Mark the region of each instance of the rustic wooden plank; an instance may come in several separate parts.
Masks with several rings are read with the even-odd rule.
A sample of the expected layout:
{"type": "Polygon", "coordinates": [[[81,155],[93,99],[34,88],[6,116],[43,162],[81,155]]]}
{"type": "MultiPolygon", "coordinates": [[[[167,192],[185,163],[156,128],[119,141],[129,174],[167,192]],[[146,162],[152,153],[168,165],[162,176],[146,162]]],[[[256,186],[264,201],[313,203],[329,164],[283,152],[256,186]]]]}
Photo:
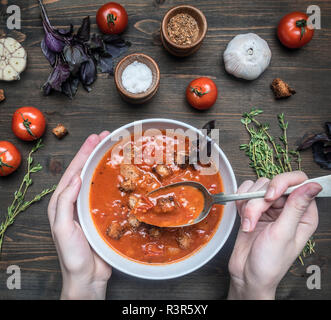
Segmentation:
{"type": "MultiPolygon", "coordinates": [[[[23,105],[34,105],[44,112],[48,121],[48,129],[45,138],[45,148],[36,153],[36,158],[44,167],[44,171],[37,176],[32,191],[36,192],[58,181],[81,144],[89,134],[107,129],[111,131],[133,120],[157,117],[179,119],[200,128],[207,120],[216,119],[221,132],[220,145],[229,158],[239,183],[247,179],[254,179],[254,174],[248,167],[248,160],[237,147],[247,141],[247,136],[240,122],[241,114],[254,106],[261,108],[266,111],[262,118],[267,122],[274,123],[277,113],[284,112],[290,124],[288,136],[293,146],[308,131],[317,132],[321,130],[324,121],[331,119],[329,91],[331,84],[330,70],[331,50],[329,45],[331,33],[331,0],[319,1],[322,14],[322,29],[316,32],[313,41],[302,50],[290,51],[281,46],[275,35],[275,27],[281,16],[292,10],[304,10],[312,2],[308,0],[288,1],[201,0],[193,2],[205,13],[208,20],[209,31],[202,47],[195,55],[184,59],[174,58],[163,50],[159,38],[159,26],[164,13],[179,2],[172,0],[122,0],[129,14],[129,26],[124,36],[133,43],[129,52],[143,52],[152,56],[158,62],[161,72],[161,83],[159,91],[152,101],[142,106],[133,106],[122,101],[116,91],[112,78],[100,75],[90,94],[81,88],[72,102],[58,93],[44,98],[39,89],[49,74],[50,69],[39,48],[43,33],[38,8],[34,0],[17,0],[16,4],[22,8],[22,31],[7,33],[21,40],[28,51],[29,59],[28,67],[19,82],[0,84],[5,90],[7,98],[0,106],[0,124],[1,140],[13,141],[26,157],[31,145],[19,141],[12,135],[10,127],[11,116],[15,109],[23,105]],[[237,33],[255,32],[267,40],[273,53],[271,65],[261,77],[253,82],[240,81],[230,76],[225,72],[222,60],[222,54],[228,41],[237,33]],[[183,93],[190,79],[203,75],[213,78],[219,87],[221,97],[213,108],[206,112],[195,111],[186,103],[183,93]],[[268,86],[274,77],[281,77],[297,90],[297,95],[287,100],[276,102],[268,86]],[[56,140],[49,130],[60,121],[68,127],[70,134],[62,141],[56,140]]],[[[55,248],[52,240],[47,217],[47,198],[20,216],[7,233],[0,262],[0,299],[55,299],[59,297],[61,286],[61,276],[55,248]],[[22,290],[13,291],[6,289],[6,267],[14,262],[22,268],[22,290]]],[[[181,278],[168,281],[148,281],[132,278],[115,270],[109,285],[108,298],[121,299],[226,299],[229,279],[227,265],[234,244],[238,222],[224,247],[211,262],[196,272],[181,278]]],[[[322,289],[310,291],[306,288],[306,267],[296,263],[280,285],[277,295],[280,299],[331,299],[330,253],[331,229],[331,219],[328,200],[319,200],[320,222],[316,235],[316,254],[306,260],[306,265],[316,264],[322,267],[322,289]]],[[[88,15],[92,16],[92,32],[97,31],[94,17],[98,7],[106,1],[66,0],[45,0],[52,23],[56,26],[66,27],[71,22],[77,29],[82,18],[88,15]]],[[[11,176],[0,180],[0,191],[1,217],[24,172],[22,168],[11,176]]],[[[311,151],[302,153],[304,170],[312,177],[328,173],[313,163],[311,151]]],[[[8,32],[1,22],[0,33],[8,32]]],[[[273,127],[271,132],[278,134],[277,128],[273,127]]],[[[179,3],[192,3],[187,0],[179,3]]]]}

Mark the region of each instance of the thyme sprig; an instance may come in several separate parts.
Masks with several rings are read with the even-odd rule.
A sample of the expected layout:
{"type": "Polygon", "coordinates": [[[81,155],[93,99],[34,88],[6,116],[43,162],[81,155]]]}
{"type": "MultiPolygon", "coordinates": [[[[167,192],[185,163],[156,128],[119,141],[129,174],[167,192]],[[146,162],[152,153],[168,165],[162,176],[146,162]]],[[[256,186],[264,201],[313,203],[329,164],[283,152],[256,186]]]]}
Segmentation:
{"type": "MultiPolygon", "coordinates": [[[[285,117],[283,113],[278,115],[278,125],[282,133],[279,137],[279,143],[269,132],[270,124],[262,123],[255,118],[262,114],[263,110],[254,108],[249,112],[245,112],[242,116],[241,122],[245,127],[250,136],[250,140],[248,144],[244,144],[240,145],[240,149],[244,151],[250,160],[249,166],[253,169],[258,177],[265,177],[272,179],[275,175],[286,172],[291,172],[295,163],[298,170],[301,170],[301,159],[300,154],[298,151],[290,149],[287,134],[288,126],[288,122],[285,121],[285,117]]],[[[307,243],[299,257],[299,259],[302,265],[304,265],[303,258],[310,254],[315,253],[314,248],[315,244],[312,237],[307,243]]]]}
{"type": "Polygon", "coordinates": [[[43,147],[41,138],[39,139],[36,144],[32,149],[29,154],[27,160],[27,172],[24,177],[22,181],[18,190],[14,194],[14,198],[11,204],[7,210],[7,215],[4,221],[1,222],[0,227],[0,253],[1,253],[3,241],[5,233],[9,226],[13,224],[18,214],[24,211],[28,208],[33,204],[39,201],[44,197],[54,191],[56,187],[55,185],[48,189],[44,190],[28,201],[25,200],[25,197],[29,188],[33,182],[30,174],[36,173],[42,170],[42,166],[38,163],[39,164],[34,165],[34,160],[32,156],[36,151],[43,147]]]}

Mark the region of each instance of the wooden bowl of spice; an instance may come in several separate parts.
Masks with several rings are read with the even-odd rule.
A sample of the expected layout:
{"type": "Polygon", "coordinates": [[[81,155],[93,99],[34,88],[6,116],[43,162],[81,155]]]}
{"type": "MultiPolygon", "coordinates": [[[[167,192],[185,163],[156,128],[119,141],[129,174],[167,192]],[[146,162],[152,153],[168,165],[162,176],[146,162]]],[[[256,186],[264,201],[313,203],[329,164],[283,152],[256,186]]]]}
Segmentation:
{"type": "Polygon", "coordinates": [[[182,57],[190,55],[197,51],[200,47],[207,31],[207,21],[203,13],[195,7],[187,5],[182,5],[171,8],[165,15],[161,24],[161,39],[164,47],[172,54],[176,56],[182,57]]]}
{"type": "Polygon", "coordinates": [[[149,100],[154,96],[158,89],[160,80],[160,72],[157,63],[149,56],[142,53],[135,53],[127,56],[120,60],[115,68],[114,79],[116,87],[122,98],[128,102],[135,104],[140,104],[149,100]]]}

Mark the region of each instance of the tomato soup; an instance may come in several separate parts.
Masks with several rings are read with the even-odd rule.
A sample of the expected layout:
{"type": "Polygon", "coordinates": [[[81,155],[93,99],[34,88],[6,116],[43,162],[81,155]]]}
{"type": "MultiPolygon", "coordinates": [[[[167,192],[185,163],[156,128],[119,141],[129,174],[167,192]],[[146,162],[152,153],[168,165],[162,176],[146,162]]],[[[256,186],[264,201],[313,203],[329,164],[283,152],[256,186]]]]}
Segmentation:
{"type": "Polygon", "coordinates": [[[204,197],[200,190],[191,186],[182,185],[180,186],[175,186],[158,189],[147,196],[142,196],[132,210],[133,215],[140,221],[152,225],[163,227],[180,226],[193,223],[195,219],[199,217],[204,208],[204,197]]]}
{"type": "MultiPolygon", "coordinates": [[[[203,206],[203,197],[193,193],[196,191],[183,188],[174,191],[171,187],[168,192],[157,195],[158,191],[149,195],[149,193],[163,186],[182,181],[196,181],[202,184],[212,193],[224,192],[220,173],[215,170],[215,174],[207,175],[202,174],[201,166],[193,166],[188,163],[164,162],[168,164],[155,164],[143,158],[138,164],[134,163],[134,151],[131,158],[132,163],[125,163],[124,151],[129,145],[133,151],[138,142],[132,137],[124,143],[115,144],[104,156],[96,168],[90,185],[90,211],[96,228],[103,239],[111,248],[126,257],[142,263],[171,263],[187,257],[198,250],[210,240],[215,232],[222,217],[223,205],[213,205],[209,215],[201,222],[184,227],[156,227],[162,225],[168,225],[176,219],[179,223],[185,220],[193,221],[199,211],[203,206]],[[142,210],[141,202],[148,206],[142,210]],[[159,206],[155,207],[156,202],[159,206]],[[148,210],[153,207],[152,211],[148,210]]],[[[142,135],[139,139],[138,144],[143,152],[151,148],[153,154],[157,152],[163,154],[165,159],[167,155],[167,145],[173,145],[175,153],[180,142],[174,137],[168,137],[163,133],[156,137],[142,135]],[[162,140],[162,145],[155,145],[155,139],[162,140]]],[[[189,151],[189,145],[185,145],[185,151],[189,151]]]]}

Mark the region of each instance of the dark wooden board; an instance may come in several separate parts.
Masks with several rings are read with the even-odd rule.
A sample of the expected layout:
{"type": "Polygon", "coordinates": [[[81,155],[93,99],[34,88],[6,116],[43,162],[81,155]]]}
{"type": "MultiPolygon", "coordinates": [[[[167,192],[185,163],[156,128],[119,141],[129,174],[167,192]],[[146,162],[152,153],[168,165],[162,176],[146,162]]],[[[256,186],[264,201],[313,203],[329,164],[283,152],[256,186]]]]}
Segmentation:
{"type": "MultiPolygon", "coordinates": [[[[129,13],[129,26],[124,36],[133,43],[130,52],[142,52],[150,55],[158,62],[161,73],[161,84],[158,92],[151,102],[141,106],[134,106],[123,102],[116,91],[112,78],[100,74],[90,94],[81,89],[72,101],[58,94],[43,97],[39,89],[49,75],[50,68],[40,49],[40,44],[43,34],[37,0],[16,0],[22,11],[22,31],[8,31],[4,25],[0,31],[21,39],[28,52],[28,67],[20,81],[12,83],[0,83],[8,98],[0,106],[0,140],[10,140],[18,146],[25,158],[32,145],[16,140],[11,131],[11,117],[16,108],[25,105],[32,105],[40,108],[47,115],[48,129],[44,139],[45,147],[35,156],[45,168],[36,178],[32,190],[36,192],[57,182],[84,140],[91,133],[98,133],[105,129],[111,131],[129,122],[140,119],[159,117],[181,120],[199,128],[209,120],[216,119],[217,125],[221,130],[220,145],[228,157],[234,169],[238,183],[254,178],[254,174],[248,167],[248,160],[239,149],[239,144],[247,142],[247,136],[240,122],[241,114],[253,107],[262,108],[265,112],[263,119],[275,126],[277,113],[284,112],[289,122],[289,141],[294,145],[307,131],[320,132],[326,120],[331,120],[330,97],[331,73],[331,1],[318,1],[322,15],[322,29],[317,31],[312,42],[302,50],[290,51],[281,46],[275,35],[275,28],[281,16],[293,10],[305,11],[311,1],[234,0],[230,1],[207,0],[193,1],[141,0],[121,1],[129,13]],[[167,10],[178,3],[194,4],[205,13],[209,26],[207,36],[200,50],[191,57],[180,59],[170,56],[161,46],[159,36],[160,21],[167,10]],[[238,33],[255,32],[268,41],[273,55],[270,67],[260,78],[252,82],[240,81],[228,75],[224,70],[222,55],[227,43],[238,33]],[[183,92],[190,80],[203,74],[214,79],[219,89],[220,97],[214,107],[206,112],[197,112],[187,105],[183,92]],[[288,100],[275,101],[268,86],[275,77],[281,77],[297,90],[297,94],[288,100]],[[67,126],[71,133],[62,141],[58,141],[51,133],[51,128],[60,122],[67,126]],[[57,173],[52,170],[51,161],[57,161],[60,165],[57,173]]],[[[48,198],[18,217],[6,236],[0,261],[0,299],[58,299],[61,288],[61,275],[56,251],[51,237],[47,215],[48,198]],[[22,272],[22,290],[8,290],[6,286],[8,265],[20,265],[22,272]]],[[[212,260],[199,270],[182,278],[166,281],[149,281],[136,279],[114,270],[108,289],[107,298],[114,299],[224,299],[227,295],[229,278],[227,266],[239,224],[237,219],[233,232],[223,248],[212,260]]],[[[316,254],[306,259],[304,267],[296,263],[280,284],[277,293],[278,299],[331,299],[330,249],[331,239],[330,201],[318,200],[320,223],[315,235],[316,254]],[[306,286],[306,267],[312,264],[320,265],[322,272],[322,290],[308,290],[306,286]]],[[[95,14],[98,7],[106,1],[66,0],[44,0],[53,26],[64,27],[72,22],[77,29],[82,18],[88,15],[92,16],[92,31],[96,33],[95,14]]],[[[0,179],[0,204],[2,218],[24,172],[23,166],[9,178],[0,179]]],[[[303,168],[310,177],[329,174],[313,163],[311,152],[303,153],[303,168]]]]}

